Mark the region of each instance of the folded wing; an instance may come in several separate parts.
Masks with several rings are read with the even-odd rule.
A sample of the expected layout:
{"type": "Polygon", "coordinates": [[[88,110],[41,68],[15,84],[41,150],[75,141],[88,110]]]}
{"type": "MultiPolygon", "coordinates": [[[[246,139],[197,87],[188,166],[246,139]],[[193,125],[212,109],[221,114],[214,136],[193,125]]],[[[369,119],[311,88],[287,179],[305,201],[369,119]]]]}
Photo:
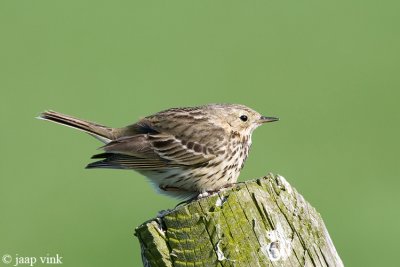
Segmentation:
{"type": "Polygon", "coordinates": [[[107,152],[102,154],[96,155],[92,158],[105,158],[102,160],[89,164],[86,168],[118,168],[142,170],[146,170],[170,168],[195,165],[207,162],[216,157],[212,149],[200,143],[179,139],[173,135],[163,134],[140,134],[132,136],[122,137],[111,142],[102,147],[107,152]]]}

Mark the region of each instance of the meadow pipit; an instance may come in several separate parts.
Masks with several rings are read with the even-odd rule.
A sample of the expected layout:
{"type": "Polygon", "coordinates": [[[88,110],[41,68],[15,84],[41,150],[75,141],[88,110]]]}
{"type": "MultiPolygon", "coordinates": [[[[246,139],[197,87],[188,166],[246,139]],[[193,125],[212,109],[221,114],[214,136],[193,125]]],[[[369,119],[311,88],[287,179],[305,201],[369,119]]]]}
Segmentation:
{"type": "Polygon", "coordinates": [[[251,144],[252,131],[263,123],[277,121],[277,118],[262,116],[257,112],[243,105],[231,104],[210,104],[198,107],[172,108],[144,118],[134,124],[119,128],[112,128],[58,113],[53,111],[47,111],[41,114],[40,118],[71,127],[86,132],[106,144],[101,148],[106,152],[92,156],[92,159],[101,159],[90,164],[85,168],[99,168],[132,169],[149,178],[160,192],[168,195],[186,199],[204,193],[216,191],[231,184],[236,182],[240,172],[248,155],[251,144]]]}

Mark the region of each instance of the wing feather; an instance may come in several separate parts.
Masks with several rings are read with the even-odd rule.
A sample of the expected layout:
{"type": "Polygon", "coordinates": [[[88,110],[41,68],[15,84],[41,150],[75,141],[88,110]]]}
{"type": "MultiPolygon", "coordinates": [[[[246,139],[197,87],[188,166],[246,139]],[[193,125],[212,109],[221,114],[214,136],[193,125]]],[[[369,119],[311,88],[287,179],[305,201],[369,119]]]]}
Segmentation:
{"type": "Polygon", "coordinates": [[[87,169],[94,168],[103,168],[124,169],[149,170],[156,170],[168,168],[173,168],[180,167],[180,165],[170,163],[166,161],[154,159],[140,158],[133,156],[126,155],[113,153],[104,153],[98,154],[93,156],[92,158],[103,158],[103,160],[98,161],[91,163],[86,166],[87,169]]]}
{"type": "Polygon", "coordinates": [[[181,140],[174,136],[170,135],[155,135],[150,137],[150,142],[152,146],[154,151],[162,158],[170,161],[174,163],[185,165],[193,165],[203,163],[208,161],[216,157],[215,155],[203,152],[207,150],[204,145],[197,143],[191,142],[189,143],[193,143],[193,146],[188,146],[189,142],[181,140]]]}
{"type": "MultiPolygon", "coordinates": [[[[199,143],[181,140],[172,135],[160,134],[140,134],[135,136],[123,137],[109,143],[102,147],[107,153],[112,153],[120,155],[117,159],[119,163],[123,160],[135,161],[128,165],[134,168],[140,168],[141,166],[145,166],[145,162],[149,162],[151,166],[160,168],[172,165],[182,165],[189,166],[204,163],[216,157],[216,155],[210,153],[206,146],[199,143]],[[125,155],[130,156],[127,160],[120,156],[125,155]]],[[[116,157],[111,159],[115,161],[116,157]]]]}

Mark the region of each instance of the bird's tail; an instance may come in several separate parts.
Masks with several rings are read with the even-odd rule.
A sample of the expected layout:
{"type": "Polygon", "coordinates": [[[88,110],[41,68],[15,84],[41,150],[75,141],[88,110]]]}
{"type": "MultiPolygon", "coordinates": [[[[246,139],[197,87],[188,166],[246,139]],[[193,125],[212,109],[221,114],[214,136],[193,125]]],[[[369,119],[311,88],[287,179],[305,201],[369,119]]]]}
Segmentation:
{"type": "Polygon", "coordinates": [[[85,132],[93,136],[103,142],[107,143],[115,139],[113,132],[113,128],[111,128],[91,122],[79,119],[53,111],[46,111],[41,113],[38,118],[54,122],[63,125],[77,129],[85,132]]]}

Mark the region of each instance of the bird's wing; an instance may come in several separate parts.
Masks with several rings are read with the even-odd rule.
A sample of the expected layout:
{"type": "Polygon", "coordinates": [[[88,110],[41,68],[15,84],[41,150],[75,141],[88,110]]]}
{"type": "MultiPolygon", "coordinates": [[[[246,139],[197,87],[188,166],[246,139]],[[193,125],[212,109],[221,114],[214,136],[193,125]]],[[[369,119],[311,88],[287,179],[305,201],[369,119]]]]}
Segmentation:
{"type": "Polygon", "coordinates": [[[94,168],[101,168],[124,169],[132,169],[144,171],[149,170],[155,170],[168,169],[177,167],[181,166],[176,164],[171,164],[165,161],[158,159],[139,158],[134,156],[127,155],[114,153],[105,153],[98,154],[91,157],[94,159],[101,159],[101,160],[91,163],[86,166],[87,169],[94,168]]]}
{"type": "Polygon", "coordinates": [[[205,145],[198,142],[183,140],[171,135],[163,135],[150,135],[149,138],[151,144],[154,150],[160,157],[164,159],[169,160],[174,163],[185,165],[193,165],[202,163],[207,162],[216,157],[213,150],[205,145]]]}
{"type": "Polygon", "coordinates": [[[142,134],[128,137],[123,137],[109,143],[102,147],[106,152],[127,155],[145,161],[152,162],[157,165],[174,164],[190,166],[206,162],[216,157],[214,151],[210,148],[197,142],[182,140],[172,135],[164,134],[142,134]]]}

